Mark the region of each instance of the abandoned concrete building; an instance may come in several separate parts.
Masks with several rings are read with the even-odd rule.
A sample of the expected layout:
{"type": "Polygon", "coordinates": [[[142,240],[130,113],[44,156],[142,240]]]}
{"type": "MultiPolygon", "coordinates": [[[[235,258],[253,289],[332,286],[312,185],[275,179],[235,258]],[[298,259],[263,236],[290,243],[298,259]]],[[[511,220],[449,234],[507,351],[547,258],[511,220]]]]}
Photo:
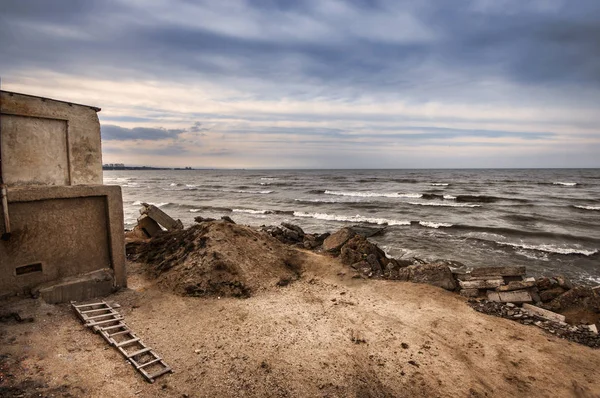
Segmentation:
{"type": "Polygon", "coordinates": [[[55,303],[101,296],[126,285],[122,196],[120,186],[103,186],[100,126],[97,114],[99,108],[0,90],[0,183],[3,194],[0,231],[2,235],[0,242],[0,297],[34,292],[38,293],[48,302],[55,303]]]}

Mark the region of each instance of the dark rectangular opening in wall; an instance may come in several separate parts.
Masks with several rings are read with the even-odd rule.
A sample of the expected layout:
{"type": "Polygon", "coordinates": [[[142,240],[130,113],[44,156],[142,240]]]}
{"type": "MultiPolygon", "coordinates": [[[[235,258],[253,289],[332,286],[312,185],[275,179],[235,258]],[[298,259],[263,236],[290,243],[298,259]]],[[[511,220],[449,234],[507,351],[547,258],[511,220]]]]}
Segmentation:
{"type": "Polygon", "coordinates": [[[27,274],[38,272],[42,272],[42,263],[32,263],[34,264],[30,264],[18,267],[15,269],[16,273],[17,276],[27,274]]]}

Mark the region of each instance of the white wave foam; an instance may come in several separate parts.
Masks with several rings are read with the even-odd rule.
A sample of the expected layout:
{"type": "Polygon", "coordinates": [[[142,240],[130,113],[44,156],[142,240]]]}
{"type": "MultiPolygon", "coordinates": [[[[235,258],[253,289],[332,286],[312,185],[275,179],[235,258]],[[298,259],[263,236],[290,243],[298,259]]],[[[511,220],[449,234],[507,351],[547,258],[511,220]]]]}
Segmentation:
{"type": "Polygon", "coordinates": [[[581,254],[586,256],[590,256],[597,253],[599,250],[587,250],[575,248],[571,248],[559,247],[554,245],[548,244],[534,245],[519,243],[499,242],[495,242],[500,245],[508,246],[530,250],[535,250],[550,253],[561,254],[565,255],[574,254],[581,254]]]}
{"type": "Polygon", "coordinates": [[[262,210],[244,209],[234,209],[231,211],[239,213],[256,214],[266,214],[269,212],[266,210],[262,210]]]}
{"type": "Polygon", "coordinates": [[[574,207],[587,210],[600,210],[600,206],[585,206],[575,205],[574,207]]]}
{"type": "Polygon", "coordinates": [[[189,212],[196,213],[201,211],[201,209],[190,209],[189,212]]]}
{"type": "Polygon", "coordinates": [[[553,185],[571,186],[575,186],[578,184],[575,182],[553,182],[553,185]]]}
{"type": "Polygon", "coordinates": [[[296,201],[301,202],[320,203],[347,203],[340,200],[332,199],[293,199],[296,201]]]}
{"type": "Polygon", "coordinates": [[[443,198],[446,200],[455,200],[456,198],[455,196],[449,195],[443,195],[443,198]]]}
{"type": "Polygon", "coordinates": [[[176,183],[171,183],[170,186],[178,186],[178,184],[176,183]]]}
{"type": "Polygon", "coordinates": [[[429,185],[434,186],[447,186],[450,184],[446,183],[432,183],[429,185]]]}
{"type": "Polygon", "coordinates": [[[340,215],[334,215],[323,213],[313,213],[299,212],[295,212],[292,214],[296,217],[313,218],[321,220],[331,221],[352,222],[358,222],[376,224],[383,225],[381,224],[394,225],[410,225],[410,221],[393,220],[389,219],[377,218],[372,218],[366,217],[359,215],[352,216],[340,215]]]}
{"type": "Polygon", "coordinates": [[[412,205],[429,206],[450,207],[467,207],[472,208],[477,207],[481,207],[481,205],[474,204],[460,203],[455,203],[433,202],[426,202],[422,203],[416,202],[407,202],[412,205]]]}
{"type": "Polygon", "coordinates": [[[433,228],[446,227],[452,227],[453,224],[447,223],[438,223],[423,221],[419,221],[419,223],[421,226],[433,228]]]}
{"type": "Polygon", "coordinates": [[[420,194],[413,194],[387,193],[367,192],[345,191],[331,191],[327,190],[323,193],[330,195],[344,196],[363,197],[376,197],[399,198],[419,198],[423,196],[420,194]]]}
{"type": "Polygon", "coordinates": [[[140,206],[144,203],[146,203],[150,205],[153,205],[160,208],[166,205],[170,204],[170,202],[164,202],[158,203],[146,202],[136,201],[131,204],[134,206],[140,206]]]}
{"type": "Polygon", "coordinates": [[[279,178],[267,177],[262,177],[259,179],[267,181],[274,181],[278,179],[279,178]]]}
{"type": "Polygon", "coordinates": [[[197,185],[191,184],[185,184],[185,186],[189,188],[193,188],[197,187],[197,185]]]}

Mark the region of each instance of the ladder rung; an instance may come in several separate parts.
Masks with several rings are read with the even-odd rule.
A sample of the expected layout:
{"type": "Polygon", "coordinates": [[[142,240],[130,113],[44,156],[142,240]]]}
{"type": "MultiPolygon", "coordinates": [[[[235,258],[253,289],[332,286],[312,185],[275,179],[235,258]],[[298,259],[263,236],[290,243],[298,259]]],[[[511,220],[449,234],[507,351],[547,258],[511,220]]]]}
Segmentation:
{"type": "Polygon", "coordinates": [[[120,347],[133,343],[137,342],[141,339],[136,337],[135,338],[117,343],[116,344],[117,347],[120,347]]]}
{"type": "Polygon", "coordinates": [[[149,375],[149,378],[152,380],[164,374],[172,371],[172,369],[171,368],[167,366],[166,368],[159,371],[151,375],[149,375]]]}
{"type": "Polygon", "coordinates": [[[152,350],[152,349],[148,347],[143,349],[142,349],[138,351],[128,354],[127,353],[127,358],[131,358],[140,354],[148,352],[152,350]]]}
{"type": "Polygon", "coordinates": [[[114,329],[122,327],[128,327],[123,323],[119,323],[121,324],[110,326],[102,327],[98,328],[102,331],[105,331],[114,329]]]}
{"type": "Polygon", "coordinates": [[[143,368],[150,365],[160,361],[163,359],[159,357],[157,357],[157,358],[148,362],[141,364],[137,365],[136,368],[139,369],[143,368]]]}
{"type": "Polygon", "coordinates": [[[117,313],[113,311],[114,312],[112,312],[105,314],[97,315],[90,317],[85,317],[86,322],[87,321],[89,320],[101,318],[109,316],[119,316],[121,315],[117,313]]]}
{"type": "Polygon", "coordinates": [[[119,321],[123,319],[122,315],[117,317],[114,318],[116,319],[111,319],[107,320],[94,322],[84,324],[88,327],[95,326],[107,323],[119,321]]]}
{"type": "Polygon", "coordinates": [[[107,335],[110,337],[111,337],[124,334],[128,333],[132,333],[131,330],[123,330],[125,331],[121,331],[110,334],[107,335]]]}
{"type": "Polygon", "coordinates": [[[76,308],[79,308],[91,306],[103,305],[107,305],[108,306],[105,302],[101,302],[99,303],[84,304],[80,305],[72,305],[76,308]]]}
{"type": "Polygon", "coordinates": [[[81,314],[85,314],[93,312],[104,311],[112,310],[112,308],[108,307],[109,308],[91,309],[93,310],[80,311],[81,314]]]}

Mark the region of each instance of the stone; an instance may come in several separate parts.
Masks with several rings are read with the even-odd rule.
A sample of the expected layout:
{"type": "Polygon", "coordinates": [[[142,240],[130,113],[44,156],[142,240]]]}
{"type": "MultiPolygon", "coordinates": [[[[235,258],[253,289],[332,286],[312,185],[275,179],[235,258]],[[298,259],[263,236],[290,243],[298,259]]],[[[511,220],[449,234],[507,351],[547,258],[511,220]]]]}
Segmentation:
{"type": "Polygon", "coordinates": [[[535,282],[517,281],[511,281],[506,285],[502,286],[498,286],[496,290],[499,291],[509,291],[525,289],[530,288],[535,286],[535,282]]]}
{"type": "Polygon", "coordinates": [[[530,293],[526,290],[515,291],[501,292],[497,292],[492,290],[488,290],[486,294],[489,301],[511,303],[525,303],[533,301],[530,293]]]}
{"type": "Polygon", "coordinates": [[[446,265],[432,263],[434,264],[427,264],[410,266],[399,270],[401,272],[408,272],[410,281],[417,283],[424,283],[440,287],[452,291],[456,289],[457,285],[450,268],[446,265]]]}
{"type": "Polygon", "coordinates": [[[522,309],[531,315],[537,316],[547,320],[558,322],[565,322],[566,317],[565,316],[533,305],[525,303],[522,307],[522,309]]]}
{"type": "Polygon", "coordinates": [[[362,255],[355,250],[347,246],[343,246],[341,250],[340,257],[342,263],[345,264],[352,264],[358,262],[362,260],[362,255]]]}
{"type": "Polygon", "coordinates": [[[339,230],[325,239],[323,243],[323,250],[334,253],[339,251],[346,242],[356,235],[355,231],[348,227],[346,227],[339,230]]]}
{"type": "Polygon", "coordinates": [[[558,286],[566,290],[569,290],[573,288],[573,285],[571,281],[566,277],[562,275],[559,275],[555,277],[555,279],[558,283],[558,286]]]}
{"type": "Polygon", "coordinates": [[[194,221],[197,223],[201,223],[206,222],[217,221],[213,218],[207,218],[200,216],[196,216],[194,219],[194,221]]]}
{"type": "Polygon", "coordinates": [[[476,268],[471,271],[471,277],[482,276],[524,276],[526,273],[526,268],[522,266],[520,267],[486,267],[476,268]]]}
{"type": "Polygon", "coordinates": [[[376,254],[371,254],[366,257],[366,261],[370,264],[372,270],[376,273],[381,273],[382,269],[381,265],[377,258],[376,254]]]}
{"type": "Polygon", "coordinates": [[[496,288],[504,284],[504,280],[500,277],[499,279],[475,280],[462,281],[458,281],[459,285],[463,288],[470,289],[487,289],[496,288]]]}
{"type": "Polygon", "coordinates": [[[558,282],[555,280],[551,278],[546,277],[542,277],[537,280],[536,283],[537,288],[541,291],[543,290],[547,290],[558,286],[558,282]]]}
{"type": "Polygon", "coordinates": [[[295,231],[299,236],[304,236],[305,234],[301,227],[298,226],[290,223],[282,222],[281,225],[289,230],[295,231]]]}
{"type": "Polygon", "coordinates": [[[300,235],[295,230],[287,229],[287,228],[283,230],[283,235],[289,240],[296,242],[300,240],[300,235]]]}
{"type": "Polygon", "coordinates": [[[227,216],[222,216],[221,219],[226,222],[228,223],[235,224],[235,223],[231,217],[227,216]]]}
{"type": "Polygon", "coordinates": [[[592,325],[587,325],[588,328],[592,333],[597,334],[598,334],[598,329],[596,325],[594,324],[590,324],[592,325]]]}
{"type": "Polygon", "coordinates": [[[553,300],[565,292],[565,291],[566,290],[561,287],[556,287],[546,290],[544,290],[539,293],[540,299],[543,302],[548,302],[553,300]]]}
{"type": "Polygon", "coordinates": [[[600,297],[594,294],[591,288],[582,286],[576,286],[557,297],[550,302],[544,305],[547,308],[554,311],[561,311],[570,308],[577,307],[586,309],[598,313],[600,312],[600,297]]]}

